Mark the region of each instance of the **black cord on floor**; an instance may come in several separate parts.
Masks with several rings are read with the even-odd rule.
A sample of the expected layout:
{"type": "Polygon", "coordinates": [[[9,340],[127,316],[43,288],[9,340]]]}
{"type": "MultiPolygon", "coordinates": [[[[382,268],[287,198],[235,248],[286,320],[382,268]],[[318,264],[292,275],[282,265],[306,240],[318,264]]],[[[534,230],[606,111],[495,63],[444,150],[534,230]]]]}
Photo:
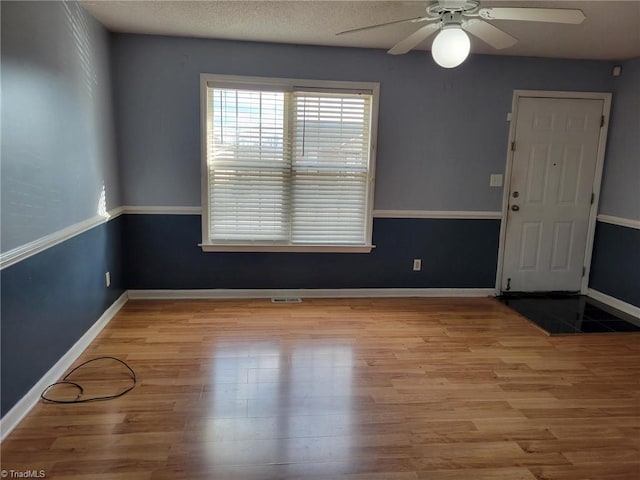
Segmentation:
{"type": "Polygon", "coordinates": [[[65,404],[71,404],[110,400],[123,396],[134,388],[137,383],[137,378],[135,373],[131,367],[125,362],[117,358],[110,356],[102,356],[86,361],[74,368],[60,381],[46,387],[41,394],[41,399],[48,403],[65,404]],[[127,368],[131,374],[133,384],[118,393],[111,395],[86,398],[81,398],[84,392],[83,387],[78,383],[68,380],[72,374],[81,368],[93,362],[104,359],[113,360],[119,362],[127,368]],[[47,397],[48,390],[60,385],[71,385],[80,390],[75,400],[58,400],[47,397]]]}

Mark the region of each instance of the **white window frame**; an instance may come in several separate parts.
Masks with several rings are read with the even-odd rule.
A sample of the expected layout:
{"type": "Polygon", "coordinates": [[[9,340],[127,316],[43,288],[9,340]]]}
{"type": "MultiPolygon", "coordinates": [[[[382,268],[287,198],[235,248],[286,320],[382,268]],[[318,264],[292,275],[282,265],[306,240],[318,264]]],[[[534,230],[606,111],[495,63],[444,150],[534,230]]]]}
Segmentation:
{"type": "Polygon", "coordinates": [[[378,120],[379,83],[298,79],[206,74],[200,74],[201,130],[201,191],[202,213],[202,243],[198,245],[206,252],[323,252],[346,253],[369,253],[374,247],[372,243],[374,193],[378,120]],[[298,245],[262,242],[230,243],[211,242],[209,237],[210,215],[209,173],[207,162],[207,88],[212,85],[223,88],[253,88],[265,90],[271,88],[287,91],[303,89],[329,91],[366,91],[371,94],[371,111],[369,172],[367,185],[365,223],[365,243],[356,245],[298,245]]]}

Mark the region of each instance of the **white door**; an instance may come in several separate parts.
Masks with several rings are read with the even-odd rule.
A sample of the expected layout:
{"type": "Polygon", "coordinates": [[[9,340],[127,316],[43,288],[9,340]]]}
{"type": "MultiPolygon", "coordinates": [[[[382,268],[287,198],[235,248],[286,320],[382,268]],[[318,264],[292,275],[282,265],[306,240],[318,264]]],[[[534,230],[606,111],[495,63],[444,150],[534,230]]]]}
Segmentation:
{"type": "Polygon", "coordinates": [[[580,291],[584,273],[585,257],[602,119],[604,103],[601,99],[553,98],[537,98],[521,97],[518,102],[513,150],[501,287],[501,291],[524,292],[547,291],[580,291]]]}

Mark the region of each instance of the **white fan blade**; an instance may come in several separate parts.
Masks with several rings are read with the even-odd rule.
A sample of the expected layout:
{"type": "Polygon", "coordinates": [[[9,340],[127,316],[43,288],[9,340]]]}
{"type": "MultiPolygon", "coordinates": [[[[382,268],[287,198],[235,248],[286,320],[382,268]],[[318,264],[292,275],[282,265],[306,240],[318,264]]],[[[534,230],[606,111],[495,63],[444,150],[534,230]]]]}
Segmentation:
{"type": "Polygon", "coordinates": [[[518,40],[512,36],[498,28],[488,23],[478,19],[473,19],[464,23],[462,26],[465,30],[472,34],[496,49],[502,49],[510,47],[516,44],[518,40]]]}
{"type": "Polygon", "coordinates": [[[414,18],[406,19],[394,21],[373,25],[363,27],[344,31],[336,33],[336,35],[348,34],[377,28],[395,24],[408,23],[415,23],[430,20],[434,20],[429,17],[416,17],[414,18]]]}
{"type": "Polygon", "coordinates": [[[392,47],[387,53],[397,55],[406,53],[434,33],[439,29],[439,22],[428,24],[418,29],[412,34],[392,47]]]}
{"type": "Polygon", "coordinates": [[[581,24],[586,17],[580,9],[560,9],[538,8],[519,8],[497,7],[481,8],[479,12],[480,17],[489,20],[512,20],[531,21],[555,23],[572,24],[581,24]]]}

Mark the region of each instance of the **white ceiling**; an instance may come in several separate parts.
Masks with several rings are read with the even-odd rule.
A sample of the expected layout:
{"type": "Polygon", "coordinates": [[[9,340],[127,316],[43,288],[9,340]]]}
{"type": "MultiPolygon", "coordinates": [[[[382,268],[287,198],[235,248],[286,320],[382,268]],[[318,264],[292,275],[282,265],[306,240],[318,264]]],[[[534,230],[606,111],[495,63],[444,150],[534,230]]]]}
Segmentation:
{"type": "MultiPolygon", "coordinates": [[[[259,0],[253,1],[229,0],[197,1],[81,0],[80,4],[111,31],[120,32],[311,45],[375,48],[388,49],[418,28],[415,24],[393,25],[367,31],[337,36],[337,32],[374,24],[421,16],[430,2],[402,1],[281,1],[259,0]]],[[[498,51],[472,37],[472,53],[568,58],[622,60],[640,56],[640,1],[540,1],[504,0],[500,1],[482,1],[480,6],[497,6],[580,8],[587,17],[581,25],[568,25],[515,21],[493,21],[492,23],[520,40],[515,46],[498,51]]],[[[431,37],[416,48],[423,50],[430,50],[431,37]]]]}

